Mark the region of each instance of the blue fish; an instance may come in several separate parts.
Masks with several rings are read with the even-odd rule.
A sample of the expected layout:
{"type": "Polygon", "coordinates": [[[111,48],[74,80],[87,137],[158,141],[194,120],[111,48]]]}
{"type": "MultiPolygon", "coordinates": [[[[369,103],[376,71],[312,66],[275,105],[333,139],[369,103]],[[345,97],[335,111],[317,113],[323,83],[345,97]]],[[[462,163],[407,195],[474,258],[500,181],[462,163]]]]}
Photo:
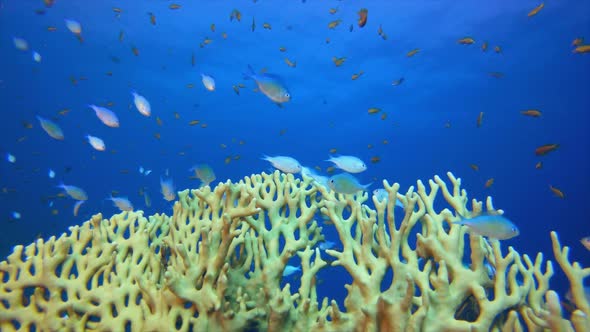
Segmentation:
{"type": "Polygon", "coordinates": [[[471,233],[471,234],[484,236],[495,239],[502,240],[510,239],[519,235],[519,229],[508,219],[500,215],[484,214],[473,218],[465,219],[453,223],[456,224],[463,225],[468,227],[471,233]]]}
{"type": "Polygon", "coordinates": [[[291,95],[280,77],[276,75],[267,73],[261,74],[256,74],[252,67],[249,64],[248,69],[248,73],[244,73],[244,79],[251,79],[255,81],[257,85],[259,90],[270,99],[274,102],[280,104],[287,102],[291,99],[291,95]]]}

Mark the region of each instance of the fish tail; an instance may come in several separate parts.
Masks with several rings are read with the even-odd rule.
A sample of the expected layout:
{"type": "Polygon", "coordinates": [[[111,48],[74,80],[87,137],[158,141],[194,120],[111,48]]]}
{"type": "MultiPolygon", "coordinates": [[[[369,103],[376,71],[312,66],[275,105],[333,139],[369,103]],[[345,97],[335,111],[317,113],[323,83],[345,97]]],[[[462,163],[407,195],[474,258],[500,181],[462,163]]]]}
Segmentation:
{"type": "Polygon", "coordinates": [[[245,80],[254,79],[254,78],[256,74],[254,70],[251,65],[248,65],[248,71],[245,73],[243,73],[243,77],[245,80]]]}

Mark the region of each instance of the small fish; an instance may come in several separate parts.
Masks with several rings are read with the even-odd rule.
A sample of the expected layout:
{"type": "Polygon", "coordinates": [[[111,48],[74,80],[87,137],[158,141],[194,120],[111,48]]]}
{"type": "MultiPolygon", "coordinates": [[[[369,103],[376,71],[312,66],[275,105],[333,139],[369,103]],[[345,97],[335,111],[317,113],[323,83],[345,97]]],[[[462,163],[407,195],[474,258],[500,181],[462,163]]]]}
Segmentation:
{"type": "Polygon", "coordinates": [[[469,165],[471,169],[475,171],[479,171],[479,166],[475,164],[471,164],[469,165]]]}
{"type": "Polygon", "coordinates": [[[529,110],[521,111],[521,114],[532,117],[540,117],[542,115],[541,111],[532,109],[533,110],[529,110]]]}
{"type": "Polygon", "coordinates": [[[484,112],[480,112],[477,118],[476,125],[477,128],[481,127],[483,120],[484,112]]]}
{"type": "Polygon", "coordinates": [[[74,204],[73,213],[74,216],[77,216],[80,208],[83,203],[86,202],[83,200],[79,200],[81,201],[78,201],[74,204]]]}
{"type": "Polygon", "coordinates": [[[53,138],[57,140],[64,140],[64,135],[62,129],[55,123],[51,121],[40,116],[36,116],[39,121],[41,126],[48,135],[53,138]]]}
{"type": "Polygon", "coordinates": [[[275,156],[273,157],[264,155],[266,156],[260,159],[270,162],[273,167],[285,173],[290,173],[295,174],[301,172],[302,168],[301,164],[295,159],[291,157],[285,156],[275,156]]]}
{"type": "Polygon", "coordinates": [[[353,24],[350,24],[349,28],[349,32],[352,32],[354,28],[353,24]]]}
{"type": "Polygon", "coordinates": [[[88,196],[85,191],[81,188],[76,186],[70,185],[66,185],[62,183],[60,183],[57,187],[64,190],[67,195],[68,195],[75,200],[79,201],[83,201],[88,200],[88,196]]]}
{"type": "Polygon", "coordinates": [[[332,156],[326,161],[334,163],[335,167],[336,167],[350,173],[359,173],[365,171],[367,168],[364,162],[360,159],[354,156],[344,156],[332,157],[332,156]]]}
{"type": "Polygon", "coordinates": [[[530,17],[534,16],[539,13],[540,10],[544,8],[544,3],[542,3],[529,12],[527,16],[530,17]]]}
{"type": "Polygon", "coordinates": [[[244,74],[244,79],[253,79],[256,83],[259,90],[266,96],[274,102],[279,104],[287,102],[291,100],[291,95],[280,77],[276,75],[267,73],[261,74],[256,74],[251,66],[249,64],[248,69],[248,73],[244,74]]]}
{"type": "Polygon", "coordinates": [[[362,71],[360,71],[357,73],[352,74],[351,78],[352,80],[356,80],[361,77],[364,73],[364,71],[360,70],[362,71]]]}
{"type": "Polygon", "coordinates": [[[33,55],[33,60],[38,63],[40,63],[42,59],[41,55],[38,52],[34,51],[32,55],[33,55]]]}
{"type": "Polygon", "coordinates": [[[201,73],[202,81],[203,84],[207,91],[214,91],[215,89],[215,81],[213,77],[205,74],[201,73]]]}
{"type": "Polygon", "coordinates": [[[331,241],[322,241],[318,246],[319,249],[322,250],[332,249],[334,247],[336,243],[331,241]]]}
{"type": "Polygon", "coordinates": [[[254,32],[256,27],[255,19],[253,16],[251,27],[251,31],[254,32]]]}
{"type": "Polygon", "coordinates": [[[211,32],[215,32],[216,28],[216,26],[213,22],[210,26],[210,28],[211,32]]]}
{"type": "Polygon", "coordinates": [[[488,179],[485,183],[485,188],[490,188],[494,183],[494,178],[492,178],[488,179]]]}
{"type": "Polygon", "coordinates": [[[118,38],[119,42],[123,42],[125,34],[126,33],[122,30],[120,30],[118,38]]]}
{"type": "Polygon", "coordinates": [[[70,32],[76,35],[76,36],[80,36],[82,32],[82,28],[80,23],[74,20],[70,19],[64,19],[66,26],[70,32]]]}
{"type": "Polygon", "coordinates": [[[315,183],[324,187],[330,190],[328,184],[328,177],[320,175],[313,170],[307,167],[302,167],[301,173],[302,177],[308,177],[312,178],[315,182],[315,183]]]}
{"type": "Polygon", "coordinates": [[[586,53],[590,53],[590,45],[578,45],[573,51],[573,53],[579,53],[577,54],[586,53]]]}
{"type": "Polygon", "coordinates": [[[545,144],[547,145],[543,145],[535,149],[535,154],[538,156],[540,156],[548,154],[548,153],[556,150],[559,148],[559,144],[545,144]]]}
{"type": "Polygon", "coordinates": [[[119,127],[119,120],[116,114],[112,111],[106,108],[98,106],[92,104],[87,106],[89,107],[95,111],[96,115],[103,123],[104,124],[109,127],[115,128],[119,127]]]}
{"type": "Polygon", "coordinates": [[[263,27],[264,29],[271,30],[272,28],[271,24],[265,22],[264,24],[263,22],[263,27]]]}
{"type": "Polygon", "coordinates": [[[104,141],[101,139],[97,137],[89,135],[84,136],[86,137],[89,143],[95,150],[100,151],[105,151],[106,147],[104,141]]]}
{"type": "Polygon", "coordinates": [[[564,193],[559,189],[550,185],[549,186],[549,187],[552,192],[555,196],[559,198],[564,199],[565,197],[564,193]]]}
{"type": "Polygon", "coordinates": [[[239,23],[241,20],[242,15],[240,11],[236,9],[233,9],[230,15],[230,21],[233,21],[233,19],[236,19],[239,23]]]}
{"type": "Polygon", "coordinates": [[[155,14],[151,13],[153,12],[149,12],[147,13],[150,18],[150,23],[155,26],[156,24],[156,18],[155,14]]]}
{"type": "Polygon", "coordinates": [[[13,42],[15,46],[15,48],[21,51],[27,51],[29,48],[28,42],[25,39],[17,37],[13,37],[13,42]]]}
{"type": "Polygon", "coordinates": [[[287,265],[284,270],[282,275],[283,277],[287,277],[297,272],[301,271],[301,267],[300,266],[294,267],[296,266],[287,265]]]}
{"type": "Polygon", "coordinates": [[[402,77],[392,82],[393,87],[394,86],[398,86],[400,85],[404,82],[404,78],[402,77]]]}
{"type": "Polygon", "coordinates": [[[414,49],[410,51],[406,54],[407,57],[411,57],[418,53],[421,50],[418,48],[416,49],[414,49]]]}
{"type": "Polygon", "coordinates": [[[199,124],[201,122],[198,120],[192,120],[188,123],[191,127],[192,126],[199,124]]]}
{"type": "Polygon", "coordinates": [[[22,218],[21,213],[20,213],[16,211],[12,211],[10,214],[10,219],[13,220],[18,220],[22,218]]]}
{"type": "Polygon", "coordinates": [[[49,169],[48,172],[48,176],[51,180],[52,179],[55,177],[55,172],[51,169],[49,169]]]}
{"type": "Polygon", "coordinates": [[[292,62],[290,59],[286,58],[284,60],[286,64],[290,67],[295,68],[297,66],[297,62],[296,61],[292,62]]]}
{"type": "Polygon", "coordinates": [[[340,58],[333,56],[332,59],[333,63],[338,67],[342,65],[345,62],[346,58],[347,57],[340,57],[340,58]]]}
{"type": "Polygon", "coordinates": [[[16,161],[16,157],[13,155],[9,153],[7,153],[6,156],[6,160],[11,163],[15,163],[16,161]]]}
{"type": "Polygon", "coordinates": [[[338,193],[345,194],[353,194],[367,189],[371,184],[361,185],[355,177],[348,173],[340,173],[329,178],[328,182],[328,186],[333,190],[338,193]]]}
{"type": "Polygon", "coordinates": [[[584,40],[584,38],[582,37],[578,37],[573,40],[571,45],[574,46],[578,46],[582,44],[584,40]]]}
{"type": "Polygon", "coordinates": [[[279,46],[279,51],[282,52],[286,52],[287,51],[286,47],[281,46],[280,48],[279,46]]]}
{"type": "Polygon", "coordinates": [[[368,114],[376,114],[382,111],[381,110],[380,108],[369,108],[368,110],[368,114]]]}
{"type": "Polygon", "coordinates": [[[498,54],[502,52],[502,48],[499,46],[495,46],[494,49],[495,52],[498,53],[498,54]]]}
{"type": "Polygon", "coordinates": [[[590,236],[585,236],[587,237],[582,238],[580,241],[583,246],[588,250],[590,250],[590,236]]]}
{"type": "Polygon", "coordinates": [[[133,101],[136,108],[141,114],[147,117],[151,116],[151,106],[149,102],[144,96],[140,95],[134,90],[132,90],[131,93],[133,97],[133,101]]]}
{"type": "Polygon", "coordinates": [[[173,180],[171,179],[164,180],[163,178],[160,178],[161,193],[162,193],[165,200],[170,201],[174,200],[176,196],[175,192],[175,188],[173,182],[173,180]]]}
{"type": "Polygon", "coordinates": [[[147,192],[144,192],[144,202],[146,206],[147,207],[151,207],[151,199],[147,192]]]}
{"type": "Polygon", "coordinates": [[[368,15],[368,11],[366,8],[363,8],[357,13],[359,17],[357,21],[359,27],[361,28],[365,26],[367,22],[368,15]]]}
{"type": "Polygon", "coordinates": [[[136,56],[139,56],[140,54],[139,49],[137,47],[133,46],[132,45],[131,51],[132,49],[132,53],[136,56]]]}
{"type": "Polygon", "coordinates": [[[197,179],[201,180],[201,186],[207,186],[216,179],[216,178],[215,174],[213,170],[209,165],[205,164],[199,164],[190,168],[189,171],[194,172],[197,179]]]}
{"type": "Polygon", "coordinates": [[[122,9],[117,7],[114,7],[112,8],[113,12],[120,14],[121,12],[122,14],[122,9]]]}
{"type": "Polygon", "coordinates": [[[452,223],[459,225],[463,225],[469,228],[471,234],[478,235],[500,240],[510,239],[519,235],[519,229],[509,220],[501,215],[489,214],[484,214],[473,218],[465,219],[452,223]]]}
{"type": "MultiPolygon", "coordinates": [[[[373,194],[377,200],[378,201],[388,201],[389,197],[389,194],[386,189],[382,188],[377,189],[373,190],[373,194]]],[[[400,199],[396,198],[395,206],[402,208],[404,208],[404,206],[400,199]]]]}
{"type": "Polygon", "coordinates": [[[57,31],[57,27],[53,26],[48,26],[47,29],[47,31],[52,32],[53,32],[57,31]]]}
{"type": "Polygon", "coordinates": [[[483,43],[481,47],[481,50],[484,52],[486,52],[488,48],[488,43],[487,41],[483,43]]]}
{"type": "Polygon", "coordinates": [[[180,9],[181,7],[181,5],[180,4],[176,4],[174,3],[169,5],[169,9],[174,10],[180,9]]]}
{"type": "Polygon", "coordinates": [[[131,202],[129,201],[127,197],[115,197],[111,196],[107,198],[107,199],[112,201],[114,206],[118,208],[122,211],[133,211],[133,206],[131,202]]]}
{"type": "Polygon", "coordinates": [[[473,38],[469,37],[465,37],[463,38],[458,40],[458,42],[459,44],[468,45],[475,43],[475,40],[473,38]]]}
{"type": "Polygon", "coordinates": [[[540,161],[535,164],[535,169],[541,169],[543,165],[542,161],[540,161]]]}
{"type": "Polygon", "coordinates": [[[501,78],[505,75],[503,73],[499,72],[490,72],[488,74],[492,77],[497,78],[501,78]]]}
{"type": "Polygon", "coordinates": [[[343,21],[340,19],[339,19],[329,22],[328,27],[330,29],[334,29],[343,21]]]}
{"type": "Polygon", "coordinates": [[[381,161],[380,157],[378,156],[373,156],[373,158],[372,156],[370,160],[371,162],[371,163],[375,164],[381,161]]]}

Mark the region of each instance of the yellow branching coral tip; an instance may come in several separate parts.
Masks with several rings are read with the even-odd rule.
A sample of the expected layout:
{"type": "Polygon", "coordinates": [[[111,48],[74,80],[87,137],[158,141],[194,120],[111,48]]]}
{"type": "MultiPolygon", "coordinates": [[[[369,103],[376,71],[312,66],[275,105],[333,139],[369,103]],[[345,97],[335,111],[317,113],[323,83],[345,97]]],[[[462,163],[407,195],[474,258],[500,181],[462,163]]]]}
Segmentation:
{"type": "Polygon", "coordinates": [[[568,259],[569,248],[560,244],[556,233],[551,234],[555,259],[570,281],[575,309],[569,314],[561,308],[559,295],[548,288],[554,265],[539,253],[534,259],[511,248],[502,251],[499,241],[466,234],[465,228],[453,223],[461,216],[474,216],[485,212],[504,213],[494,207],[489,196],[485,201],[469,200],[460,179],[449,173],[447,182],[438,176],[401,191],[400,185],[382,182],[388,197],[383,199],[365,192],[349,195],[337,194],[307,176],[300,179],[278,172],[254,174],[235,183],[228,181],[217,186],[179,192],[172,216],[160,214],[144,217],[143,212],[126,212],[106,218],[99,214],[59,236],[16,247],[0,267],[0,331],[244,331],[254,329],[264,331],[590,331],[590,306],[583,293],[584,279],[590,275],[590,269],[568,259]],[[318,272],[341,265],[353,281],[342,290],[347,293],[343,304],[329,298],[318,300],[318,272]],[[298,256],[301,271],[299,286],[282,285],[283,273],[291,258],[298,256]],[[316,244],[324,240],[323,227],[334,227],[341,241],[331,249],[321,251],[316,244]],[[438,196],[448,203],[441,211],[433,205],[438,196]],[[405,207],[401,215],[395,208],[399,201],[405,207]],[[392,280],[385,278],[388,271],[394,271],[392,280]]]}

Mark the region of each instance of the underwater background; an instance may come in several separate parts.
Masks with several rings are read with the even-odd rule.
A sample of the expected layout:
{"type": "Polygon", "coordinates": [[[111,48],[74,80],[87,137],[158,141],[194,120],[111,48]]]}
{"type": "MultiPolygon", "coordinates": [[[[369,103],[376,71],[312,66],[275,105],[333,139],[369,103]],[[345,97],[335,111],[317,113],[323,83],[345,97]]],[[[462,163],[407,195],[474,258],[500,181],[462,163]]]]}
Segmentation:
{"type": "MultiPolygon", "coordinates": [[[[570,258],[590,265],[590,254],[579,241],[590,234],[590,130],[590,53],[574,52],[577,37],[590,42],[590,1],[578,0],[547,2],[535,15],[528,14],[542,3],[534,0],[510,1],[138,1],[0,0],[0,151],[3,157],[0,167],[0,255],[4,260],[13,246],[59,234],[101,211],[105,217],[120,212],[107,198],[111,195],[128,197],[137,211],[171,214],[171,204],[160,194],[160,177],[173,179],[177,191],[200,186],[189,169],[195,164],[206,163],[216,172],[216,183],[270,170],[264,155],[289,155],[308,167],[318,166],[324,175],[331,163],[325,161],[331,155],[354,155],[364,160],[369,169],[357,175],[361,183],[373,183],[369,190],[379,188],[383,179],[401,184],[401,192],[438,174],[445,180],[447,170],[460,177],[469,197],[484,200],[488,195],[520,229],[520,236],[502,242],[534,257],[539,250],[553,260],[549,232],[556,229],[562,242],[572,247],[570,258]],[[262,69],[281,77],[292,98],[279,106],[255,89],[257,84],[243,77],[250,65],[257,73],[262,69]],[[84,188],[89,197],[74,217],[74,202],[57,187],[61,182],[84,188]],[[120,128],[108,128],[96,117],[89,104],[106,106],[119,116],[120,128]],[[64,140],[53,140],[42,128],[36,116],[51,120],[63,129],[64,140]],[[152,116],[142,116],[133,105],[132,89],[150,100],[152,116]],[[93,150],[84,136],[88,134],[104,139],[106,151],[93,150]],[[201,81],[201,72],[215,78],[215,91],[207,91],[201,81]],[[362,29],[357,23],[360,8],[368,9],[368,20],[362,29]],[[544,155],[536,155],[536,148],[553,143],[559,147],[544,155]],[[81,25],[81,33],[71,33],[64,20],[74,20],[81,25]],[[28,47],[15,47],[15,37],[27,41],[28,47]]],[[[342,298],[344,280],[323,270],[324,281],[319,288],[320,295],[342,298]]],[[[558,268],[550,286],[562,294],[567,291],[567,281],[558,268]]],[[[338,241],[335,230],[324,224],[328,240],[338,241]]]]}

